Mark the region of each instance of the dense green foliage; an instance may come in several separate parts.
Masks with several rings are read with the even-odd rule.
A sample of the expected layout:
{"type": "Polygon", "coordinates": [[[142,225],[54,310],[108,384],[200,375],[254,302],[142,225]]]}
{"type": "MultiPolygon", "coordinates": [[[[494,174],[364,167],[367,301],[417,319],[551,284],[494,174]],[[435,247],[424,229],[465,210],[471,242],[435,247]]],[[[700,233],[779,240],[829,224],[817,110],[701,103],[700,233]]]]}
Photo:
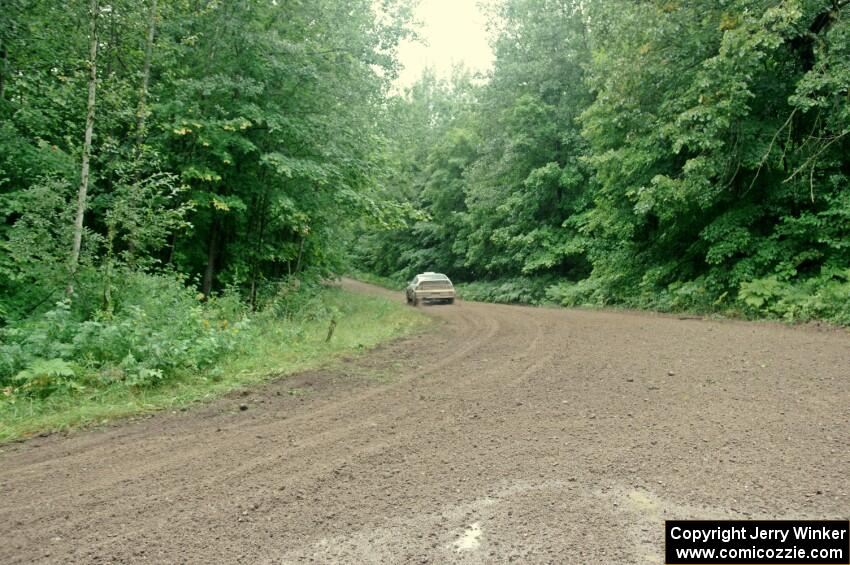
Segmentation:
{"type": "MultiPolygon", "coordinates": [[[[162,378],[152,370],[147,371],[145,380],[140,380],[138,371],[128,380],[120,367],[107,371],[86,371],[87,357],[72,363],[59,360],[40,361],[31,365],[21,377],[25,390],[20,390],[0,401],[0,442],[43,430],[55,430],[141,412],[180,407],[188,403],[212,399],[224,393],[261,382],[271,375],[277,376],[314,368],[342,355],[356,355],[382,342],[421,328],[425,319],[399,302],[306,282],[295,293],[291,286],[277,298],[274,306],[254,314],[247,320],[232,296],[219,299],[204,315],[218,314],[219,318],[203,317],[199,320],[170,321],[176,328],[160,328],[144,323],[146,329],[130,331],[127,336],[150,351],[137,351],[139,361],[148,359],[144,355],[152,353],[158,360],[179,363],[180,371],[162,371],[162,378]],[[330,320],[338,320],[331,340],[327,341],[330,320]],[[152,336],[139,334],[145,332],[158,332],[152,336]],[[237,323],[225,323],[233,318],[237,323]]],[[[94,332],[89,328],[77,332],[86,334],[81,341],[78,336],[70,345],[99,353],[93,346],[120,339],[120,335],[104,336],[103,327],[94,332]]],[[[110,356],[117,346],[111,344],[102,352],[110,356]]],[[[304,392],[290,388],[291,395],[304,392]]]]}
{"type": "Polygon", "coordinates": [[[48,0],[0,0],[0,386],[6,398],[39,398],[115,384],[141,388],[219,366],[225,354],[238,348],[251,324],[288,306],[293,289],[340,271],[344,263],[344,239],[354,224],[397,224],[402,208],[382,202],[375,193],[386,168],[383,155],[385,99],[396,70],[395,49],[406,33],[410,10],[406,0],[296,0],[288,3],[263,0],[90,0],[59,5],[48,0]]]}
{"type": "Polygon", "coordinates": [[[406,227],[365,235],[355,249],[366,269],[401,279],[426,269],[444,271],[458,281],[481,281],[476,295],[492,294],[535,302],[549,300],[564,304],[621,305],[669,310],[724,311],[747,315],[773,315],[794,320],[820,318],[850,324],[850,13],[850,2],[839,0],[642,0],[637,2],[558,0],[503,0],[494,16],[496,62],[489,81],[477,86],[461,73],[445,85],[427,76],[401,99],[394,157],[398,189],[391,196],[418,207],[421,217],[406,227]]]}

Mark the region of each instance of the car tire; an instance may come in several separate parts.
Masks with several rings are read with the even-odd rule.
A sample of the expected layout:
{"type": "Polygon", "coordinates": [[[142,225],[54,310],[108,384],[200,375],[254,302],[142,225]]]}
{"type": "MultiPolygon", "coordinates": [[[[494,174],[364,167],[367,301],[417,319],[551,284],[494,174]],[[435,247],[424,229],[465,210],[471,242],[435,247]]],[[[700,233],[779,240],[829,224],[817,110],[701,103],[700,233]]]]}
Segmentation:
{"type": "Polygon", "coordinates": [[[454,304],[455,300],[454,298],[451,298],[447,300],[447,303],[451,305],[452,304],[454,304]]]}
{"type": "Polygon", "coordinates": [[[419,305],[419,301],[415,296],[412,300],[412,304],[415,308],[416,307],[419,305]]]}

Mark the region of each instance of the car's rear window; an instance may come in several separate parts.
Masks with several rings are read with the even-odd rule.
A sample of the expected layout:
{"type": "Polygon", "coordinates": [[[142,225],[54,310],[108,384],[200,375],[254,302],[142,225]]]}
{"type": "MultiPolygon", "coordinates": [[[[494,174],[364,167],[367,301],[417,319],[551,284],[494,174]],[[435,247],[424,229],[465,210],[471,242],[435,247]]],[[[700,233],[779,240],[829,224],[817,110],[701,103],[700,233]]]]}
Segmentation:
{"type": "Polygon", "coordinates": [[[419,289],[437,289],[452,288],[450,281],[446,278],[442,279],[428,280],[422,280],[419,285],[419,289]]]}

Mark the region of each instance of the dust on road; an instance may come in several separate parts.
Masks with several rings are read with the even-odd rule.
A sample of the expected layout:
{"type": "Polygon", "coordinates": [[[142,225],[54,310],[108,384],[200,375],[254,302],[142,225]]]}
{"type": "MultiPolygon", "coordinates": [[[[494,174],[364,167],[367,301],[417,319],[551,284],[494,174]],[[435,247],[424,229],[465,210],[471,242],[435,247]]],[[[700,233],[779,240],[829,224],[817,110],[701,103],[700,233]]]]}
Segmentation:
{"type": "MultiPolygon", "coordinates": [[[[39,438],[4,448],[0,461],[0,563],[58,562],[321,563],[662,563],[663,520],[691,518],[848,518],[850,491],[850,336],[846,331],[679,319],[647,314],[599,312],[464,303],[421,308],[439,320],[435,329],[322,371],[302,374],[209,405],[64,437],[39,438]]],[[[347,280],[349,289],[404,297],[347,280]]]]}

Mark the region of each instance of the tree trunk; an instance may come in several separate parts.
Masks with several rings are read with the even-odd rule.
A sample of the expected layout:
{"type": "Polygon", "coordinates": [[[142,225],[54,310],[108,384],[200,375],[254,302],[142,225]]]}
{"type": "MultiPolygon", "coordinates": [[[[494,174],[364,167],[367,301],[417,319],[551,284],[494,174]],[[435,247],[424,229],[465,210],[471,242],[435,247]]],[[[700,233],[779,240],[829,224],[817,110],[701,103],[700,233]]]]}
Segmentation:
{"type": "Polygon", "coordinates": [[[172,233],[171,242],[168,252],[168,257],[166,261],[166,265],[173,265],[174,257],[176,248],[177,238],[177,232],[172,233]]]}
{"type": "MultiPolygon", "coordinates": [[[[115,52],[118,48],[115,20],[115,14],[114,10],[108,10],[109,26],[109,38],[108,45],[110,46],[110,50],[101,54],[102,61],[105,57],[105,63],[104,76],[109,77],[112,75],[113,70],[112,66],[116,56],[115,52]]],[[[103,29],[106,25],[106,22],[102,22],[101,28],[103,29]]]]}
{"type": "Polygon", "coordinates": [[[304,245],[305,241],[305,236],[303,234],[301,237],[296,263],[295,272],[296,276],[300,271],[304,245]]]}
{"type": "Polygon", "coordinates": [[[136,143],[141,145],[145,136],[145,123],[148,111],[147,112],[146,102],[149,86],[153,46],[155,34],[157,11],[157,0],[151,0],[149,16],[149,22],[146,41],[145,56],[143,67],[141,88],[137,112],[137,124],[136,143]]]}
{"type": "Polygon", "coordinates": [[[218,253],[219,225],[218,219],[214,217],[211,225],[208,249],[208,259],[204,276],[202,289],[205,299],[208,299],[211,292],[215,271],[215,264],[218,253]]]}
{"type": "Polygon", "coordinates": [[[790,41],[790,46],[797,52],[800,59],[803,71],[807,72],[813,69],[816,61],[815,50],[817,35],[828,30],[834,22],[839,21],[840,14],[840,10],[849,4],[847,0],[841,1],[833,0],[831,8],[827,9],[816,16],[809,28],[809,33],[798,36],[790,41]]]}
{"type": "Polygon", "coordinates": [[[89,163],[95,114],[95,105],[97,70],[96,64],[98,43],[97,32],[98,0],[90,0],[90,50],[87,112],[81,168],[81,176],[78,196],[73,239],[73,245],[70,260],[68,285],[66,291],[69,297],[73,294],[74,279],[78,266],[82,240],[83,225],[89,180],[89,163]]]}
{"type": "Polygon", "coordinates": [[[6,44],[4,42],[0,44],[0,100],[5,100],[5,95],[6,77],[8,66],[8,56],[6,44]]]}
{"type": "Polygon", "coordinates": [[[260,215],[258,232],[252,265],[250,304],[252,311],[256,311],[257,283],[257,278],[260,268],[262,248],[264,241],[264,233],[266,224],[267,210],[265,196],[260,199],[260,215]]]}
{"type": "Polygon", "coordinates": [[[113,303],[111,291],[114,263],[114,242],[116,237],[117,227],[114,222],[108,222],[107,229],[106,251],[107,251],[105,272],[103,278],[103,311],[111,318],[113,311],[113,303]]]}

